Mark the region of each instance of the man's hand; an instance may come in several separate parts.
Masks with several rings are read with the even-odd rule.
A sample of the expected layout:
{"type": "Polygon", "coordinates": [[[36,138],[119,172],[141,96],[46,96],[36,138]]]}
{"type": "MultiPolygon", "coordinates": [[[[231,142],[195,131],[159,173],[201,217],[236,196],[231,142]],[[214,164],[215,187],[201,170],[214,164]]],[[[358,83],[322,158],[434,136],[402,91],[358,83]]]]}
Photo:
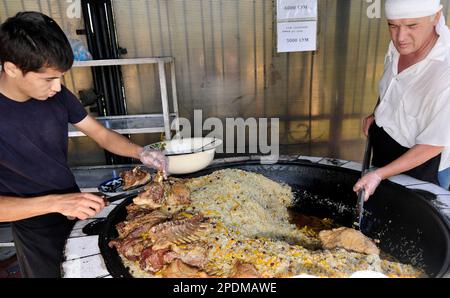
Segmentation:
{"type": "Polygon", "coordinates": [[[382,180],[382,178],[374,171],[375,172],[370,172],[365,175],[360,179],[358,181],[354,186],[353,189],[355,192],[359,192],[360,190],[364,188],[365,190],[365,195],[364,200],[367,201],[371,195],[373,195],[376,189],[382,180]]]}
{"type": "Polygon", "coordinates": [[[164,178],[167,178],[168,170],[168,160],[164,153],[162,151],[148,147],[144,147],[140,154],[139,153],[140,160],[144,165],[155,169],[162,172],[164,176],[164,178]]]}
{"type": "Polygon", "coordinates": [[[369,133],[369,130],[371,126],[375,120],[375,118],[373,114],[371,114],[363,119],[363,132],[366,137],[368,137],[369,133]]]}
{"type": "Polygon", "coordinates": [[[72,218],[78,218],[82,220],[92,217],[99,213],[105,206],[104,198],[88,193],[71,193],[73,194],[55,195],[50,195],[49,197],[52,203],[52,211],[60,213],[71,219],[72,218]]]}

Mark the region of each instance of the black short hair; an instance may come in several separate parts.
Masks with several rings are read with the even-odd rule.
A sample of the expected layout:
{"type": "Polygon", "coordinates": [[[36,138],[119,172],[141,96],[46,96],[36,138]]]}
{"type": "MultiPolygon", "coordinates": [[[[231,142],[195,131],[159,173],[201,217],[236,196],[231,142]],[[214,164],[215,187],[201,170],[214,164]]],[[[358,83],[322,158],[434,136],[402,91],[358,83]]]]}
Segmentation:
{"type": "Polygon", "coordinates": [[[74,58],[71,46],[64,32],[53,19],[41,13],[29,11],[31,12],[19,12],[13,17],[8,18],[0,27],[0,60],[3,69],[5,62],[11,62],[21,69],[24,74],[31,72],[38,72],[44,67],[54,68],[62,72],[69,70],[72,66],[74,58]]]}

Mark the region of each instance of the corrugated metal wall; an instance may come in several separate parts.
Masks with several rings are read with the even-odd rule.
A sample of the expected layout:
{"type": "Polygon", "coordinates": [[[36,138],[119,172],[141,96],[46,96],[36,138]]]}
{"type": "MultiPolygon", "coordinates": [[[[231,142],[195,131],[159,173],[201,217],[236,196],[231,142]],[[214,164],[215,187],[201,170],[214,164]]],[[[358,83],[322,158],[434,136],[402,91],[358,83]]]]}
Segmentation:
{"type": "MultiPolygon", "coordinates": [[[[377,100],[377,83],[382,73],[384,56],[389,38],[385,19],[369,19],[366,13],[369,3],[364,0],[319,0],[318,52],[276,54],[275,0],[113,0],[119,44],[129,52],[124,58],[159,56],[173,56],[176,60],[176,75],[181,117],[192,118],[194,109],[202,109],[204,119],[208,117],[277,117],[281,119],[281,153],[294,153],[357,160],[362,159],[363,141],[361,130],[361,118],[371,112],[377,100]]],[[[123,66],[129,114],[161,112],[158,75],[155,66],[123,66]]],[[[69,36],[74,37],[76,29],[82,28],[82,19],[68,19],[66,13],[70,3],[63,1],[0,0],[0,22],[20,10],[38,10],[50,15],[60,24],[69,36]]],[[[72,165],[104,164],[102,151],[90,140],[84,138],[70,140],[70,160],[72,165]]],[[[66,75],[65,84],[74,92],[91,87],[90,70],[77,68],[66,75]]],[[[157,140],[158,136],[136,135],[132,139],[142,145],[157,140]]],[[[444,13],[448,16],[448,1],[443,1],[444,13]]]]}

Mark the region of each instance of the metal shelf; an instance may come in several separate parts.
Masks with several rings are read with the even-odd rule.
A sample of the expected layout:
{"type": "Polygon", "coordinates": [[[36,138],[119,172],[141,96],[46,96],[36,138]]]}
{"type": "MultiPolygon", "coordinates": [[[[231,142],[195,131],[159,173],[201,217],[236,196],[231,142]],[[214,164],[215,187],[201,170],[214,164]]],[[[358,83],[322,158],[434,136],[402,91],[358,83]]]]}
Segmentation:
{"type": "Polygon", "coordinates": [[[174,61],[173,57],[154,57],[150,58],[144,58],[122,59],[114,59],[96,60],[80,61],[76,61],[73,63],[73,67],[85,67],[106,66],[129,65],[145,64],[168,63],[174,61]]]}
{"type": "MultiPolygon", "coordinates": [[[[144,115],[120,116],[98,117],[96,119],[101,123],[107,128],[111,129],[121,134],[129,134],[152,133],[158,133],[165,132],[164,119],[164,114],[142,114],[144,115]]],[[[86,135],[75,128],[73,125],[69,124],[69,137],[81,137],[86,135]]],[[[176,114],[169,114],[170,122],[176,119],[176,114]]]]}
{"type": "MultiPolygon", "coordinates": [[[[178,119],[179,115],[176,87],[175,67],[174,57],[149,57],[147,58],[117,59],[78,61],[74,62],[73,67],[77,68],[82,67],[117,66],[145,64],[158,64],[158,70],[160,82],[161,98],[163,114],[151,114],[128,116],[120,116],[98,117],[97,119],[106,127],[122,134],[153,133],[165,132],[165,139],[171,139],[171,129],[170,125],[171,121],[178,119]],[[168,94],[165,67],[166,62],[170,64],[173,108],[173,113],[169,112],[168,94]]],[[[79,131],[69,123],[69,137],[77,137],[86,135],[79,131]]],[[[179,132],[179,123],[177,120],[174,127],[176,132],[179,132]]]]}

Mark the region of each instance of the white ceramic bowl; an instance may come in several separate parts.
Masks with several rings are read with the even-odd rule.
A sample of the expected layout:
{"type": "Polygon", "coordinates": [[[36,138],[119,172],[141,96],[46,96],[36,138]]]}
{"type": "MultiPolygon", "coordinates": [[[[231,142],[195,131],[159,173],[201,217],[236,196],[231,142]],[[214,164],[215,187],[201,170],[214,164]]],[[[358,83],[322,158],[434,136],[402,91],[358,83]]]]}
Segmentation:
{"type": "Polygon", "coordinates": [[[186,174],[195,172],[204,169],[211,163],[214,158],[216,148],[222,144],[222,140],[213,138],[203,138],[200,137],[196,138],[173,139],[169,141],[165,141],[155,144],[149,145],[153,147],[158,147],[158,145],[163,143],[165,148],[165,152],[168,157],[168,170],[169,174],[186,174]]]}

